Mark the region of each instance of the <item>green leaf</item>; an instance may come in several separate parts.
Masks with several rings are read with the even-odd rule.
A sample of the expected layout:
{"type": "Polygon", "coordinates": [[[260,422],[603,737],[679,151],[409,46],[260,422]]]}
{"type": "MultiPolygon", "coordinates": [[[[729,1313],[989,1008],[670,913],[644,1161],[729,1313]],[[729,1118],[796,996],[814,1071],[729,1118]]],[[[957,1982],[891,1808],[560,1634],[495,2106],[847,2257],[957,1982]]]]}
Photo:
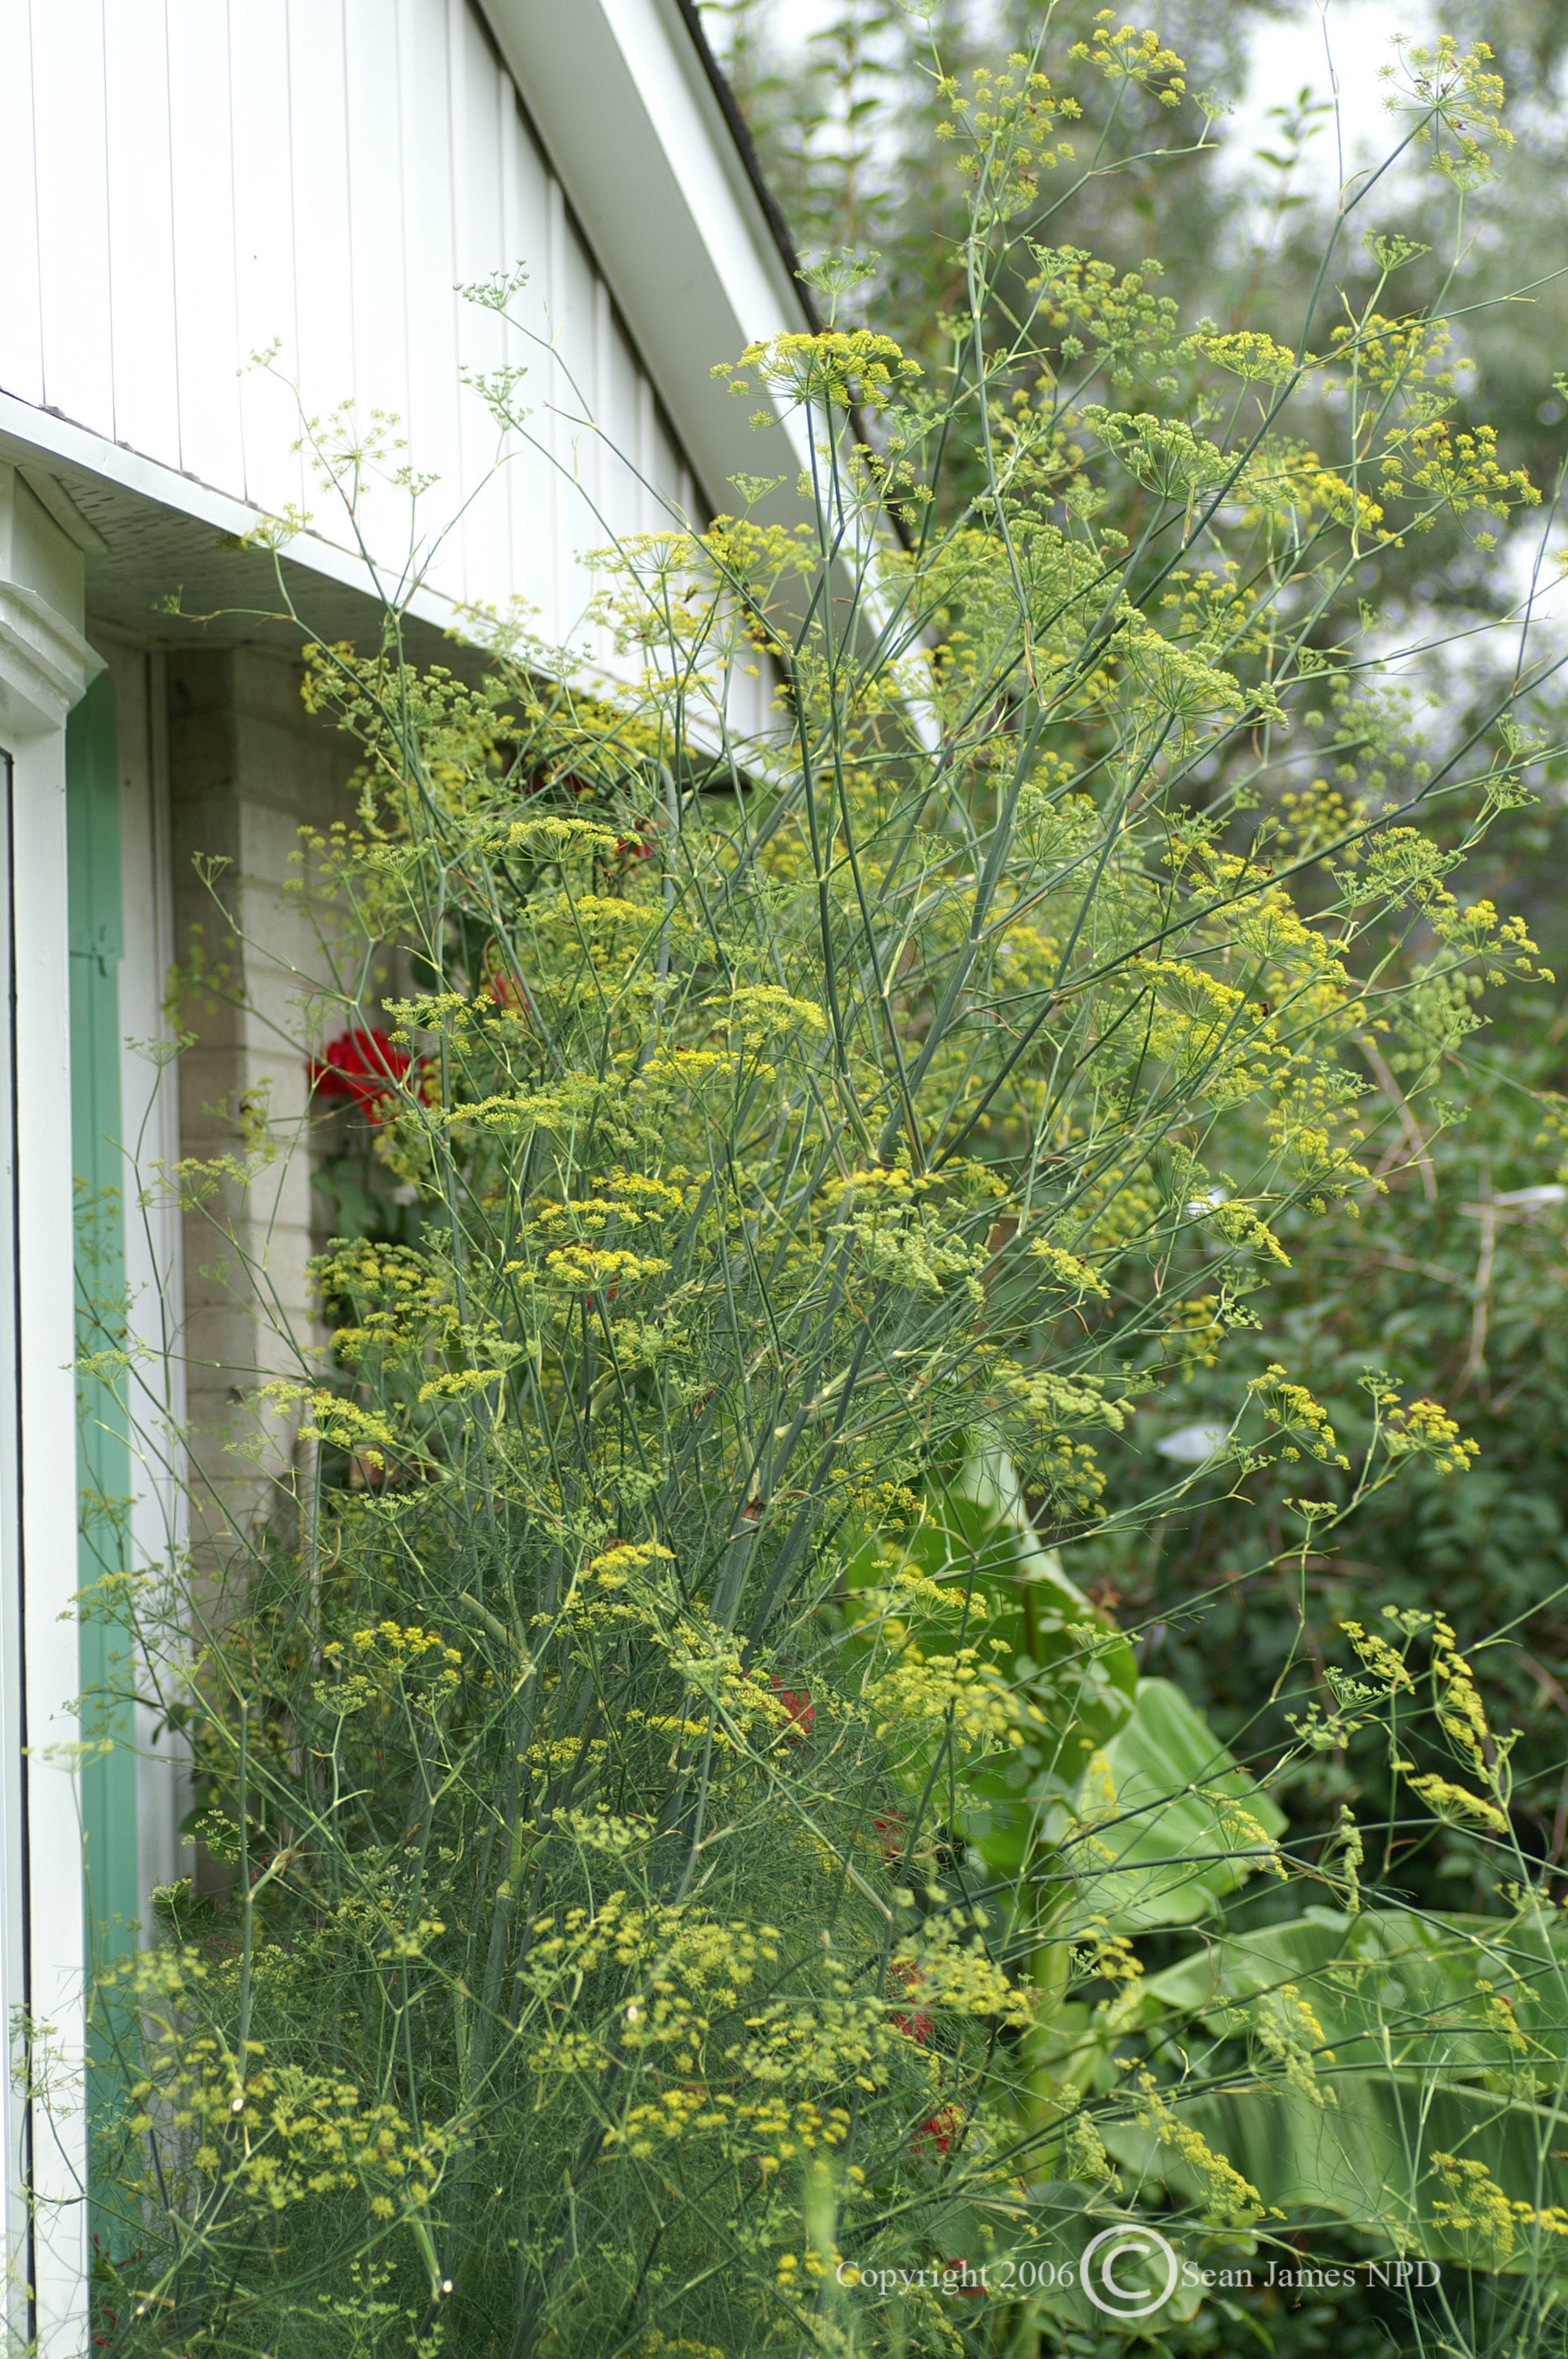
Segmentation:
{"type": "Polygon", "coordinates": [[[1133,1714],[1090,1764],[1080,1791],[1081,1827],[1062,1847],[1062,1861],[1079,1885],[1078,1918],[1101,1917],[1113,1933],[1190,1922],[1211,1913],[1219,1899],[1271,1862],[1285,1817],[1217,1737],[1177,1687],[1162,1680],[1140,1680],[1133,1714]]]}
{"type": "Polygon", "coordinates": [[[908,1785],[919,1792],[937,1768],[936,1806],[998,1882],[1022,1879],[1072,1823],[1072,1800],[1087,1762],[1112,1739],[1132,1712],[1138,1675],[1131,1647],[1065,1574],[1057,1555],[1039,1540],[1005,1451],[971,1453],[952,1479],[930,1478],[924,1516],[907,1536],[869,1541],[845,1567],[850,1647],[917,1645],[927,1660],[978,1647],[1012,1689],[1028,1732],[1023,1745],[997,1749],[980,1760],[956,1761],[940,1735],[921,1750],[905,1774],[908,1785]],[[935,1586],[901,1599],[899,1582],[917,1580],[935,1586]]]}
{"type": "MultiPolygon", "coordinates": [[[[1295,1920],[1223,1939],[1145,1984],[1142,2001],[1195,2014],[1218,2042],[1245,2038],[1261,2061],[1257,2029],[1271,2001],[1281,1995],[1321,2033],[1310,2059],[1322,2103],[1298,2086],[1243,2085],[1176,2104],[1176,2110],[1257,2187],[1265,2202],[1292,2216],[1338,2216],[1404,2250],[1485,2265],[1523,2267],[1532,2254],[1552,2271],[1568,2271],[1568,2238],[1522,2214],[1487,2236],[1455,2222],[1466,2208],[1433,2158],[1455,2155],[1484,2169],[1506,2205],[1538,2212],[1568,2201],[1568,2169],[1555,2099],[1568,2030],[1568,1932],[1539,1913],[1514,1921],[1370,1908],[1353,1917],[1316,1907],[1295,1920]]],[[[1107,2147],[1123,2164],[1161,2180],[1178,2200],[1195,2200],[1201,2190],[1180,2159],[1141,2128],[1101,2123],[1107,2147]]]]}

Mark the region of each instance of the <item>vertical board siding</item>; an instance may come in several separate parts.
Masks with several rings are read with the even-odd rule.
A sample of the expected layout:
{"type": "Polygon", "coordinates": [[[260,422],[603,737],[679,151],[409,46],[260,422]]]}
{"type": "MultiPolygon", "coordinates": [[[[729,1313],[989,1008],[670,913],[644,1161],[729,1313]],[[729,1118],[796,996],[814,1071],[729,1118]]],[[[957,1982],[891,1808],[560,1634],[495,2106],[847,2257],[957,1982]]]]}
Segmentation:
{"type": "Polygon", "coordinates": [[[232,97],[229,117],[232,128],[236,342],[231,359],[238,387],[244,473],[243,496],[267,513],[308,506],[303,462],[294,449],[299,430],[297,402],[280,377],[253,364],[254,356],[277,343],[279,372],[292,375],[298,350],[295,285],[295,205],[293,178],[287,167],[290,143],[289,40],[281,0],[230,0],[228,21],[232,97]]]}
{"type": "Polygon", "coordinates": [[[103,16],[105,89],[117,94],[105,113],[111,347],[114,364],[114,439],[140,450],[157,445],[167,420],[178,415],[175,242],[169,124],[169,66],[165,0],[122,0],[103,16]]]}
{"type": "MultiPolygon", "coordinates": [[[[403,422],[387,438],[394,445],[406,435],[409,410],[408,209],[405,181],[406,143],[401,98],[403,31],[397,9],[384,0],[344,0],[344,38],[348,208],[347,283],[338,290],[351,310],[356,369],[375,354],[375,395],[368,406],[403,422]]],[[[408,538],[407,503],[387,495],[380,484],[366,503],[366,530],[389,567],[401,569],[408,538]]],[[[406,453],[389,449],[385,462],[395,468],[406,453]]],[[[319,493],[313,487],[307,506],[322,507],[319,493]]]]}
{"type": "Polygon", "coordinates": [[[38,270],[38,184],[32,103],[33,71],[29,10],[14,3],[0,9],[0,89],[10,93],[5,137],[0,138],[0,387],[36,406],[43,401],[42,328],[38,270]]]}
{"type": "MultiPolygon", "coordinates": [[[[29,94],[0,149],[0,388],[270,512],[302,505],[324,538],[349,547],[352,535],[295,444],[300,421],[351,402],[362,430],[374,410],[395,417],[406,445],[388,460],[438,478],[417,512],[431,586],[455,599],[503,607],[524,600],[540,637],[603,658],[584,620],[593,585],[580,554],[618,535],[663,527],[692,501],[691,472],[503,64],[470,0],[7,0],[0,8],[0,84],[29,94]],[[525,368],[516,397],[528,425],[505,445],[464,375],[525,368]],[[514,308],[520,328],[459,299],[457,287],[521,265],[529,275],[514,308]],[[276,375],[256,370],[252,356],[276,345],[276,375]]],[[[393,578],[402,573],[411,538],[406,497],[383,485],[365,503],[372,547],[393,578]]]]}
{"type": "Polygon", "coordinates": [[[556,459],[562,491],[557,502],[557,576],[560,606],[557,633],[564,644],[583,645],[583,610],[589,586],[577,561],[580,550],[604,538],[595,524],[603,456],[600,436],[594,429],[598,391],[594,327],[596,277],[589,254],[562,199],[557,236],[552,242],[552,343],[557,355],[556,459]]]}
{"type": "MultiPolygon", "coordinates": [[[[351,398],[362,411],[379,406],[379,363],[368,371],[364,384],[356,376],[348,102],[345,84],[344,12],[341,0],[287,0],[277,14],[287,21],[288,57],[288,159],[291,168],[296,345],[293,368],[308,416],[325,417],[351,398]]],[[[334,540],[345,538],[340,522],[327,516],[327,502],[311,488],[305,504],[320,514],[322,527],[334,540]]],[[[278,0],[263,0],[263,14],[271,14],[278,0]]],[[[235,105],[243,104],[243,92],[234,92],[235,105]]]]}
{"type": "MultiPolygon", "coordinates": [[[[209,0],[168,0],[168,128],[173,228],[179,466],[205,483],[226,485],[243,482],[235,274],[233,146],[229,99],[233,83],[227,12],[209,0]]],[[[124,95],[112,86],[109,103],[117,115],[124,95]]],[[[116,353],[116,388],[126,382],[116,353]]],[[[119,0],[105,0],[105,15],[113,13],[119,0]]]]}
{"type": "Polygon", "coordinates": [[[524,428],[507,462],[513,573],[519,592],[538,609],[536,626],[546,638],[555,636],[555,600],[549,554],[555,544],[557,493],[548,415],[553,367],[548,353],[548,292],[552,180],[538,147],[517,105],[502,93],[503,219],[505,252],[529,274],[511,301],[506,364],[524,372],[513,395],[515,410],[524,415],[524,428]]]}
{"type": "MultiPolygon", "coordinates": [[[[452,64],[451,112],[454,148],[454,245],[460,283],[479,284],[509,268],[515,258],[504,250],[503,145],[501,135],[502,96],[495,62],[482,27],[464,0],[447,0],[452,64]]],[[[493,477],[498,433],[487,408],[470,389],[459,391],[460,476],[464,487],[487,484],[464,519],[462,553],[464,594],[471,598],[494,600],[484,585],[506,580],[513,570],[509,487],[503,473],[493,477]]],[[[504,362],[505,326],[494,311],[458,298],[456,314],[460,369],[466,375],[492,375],[504,362]]]]}
{"type": "Polygon", "coordinates": [[[103,0],[30,0],[33,128],[36,172],[39,313],[44,403],[62,415],[91,421],[108,435],[114,432],[103,0]]]}

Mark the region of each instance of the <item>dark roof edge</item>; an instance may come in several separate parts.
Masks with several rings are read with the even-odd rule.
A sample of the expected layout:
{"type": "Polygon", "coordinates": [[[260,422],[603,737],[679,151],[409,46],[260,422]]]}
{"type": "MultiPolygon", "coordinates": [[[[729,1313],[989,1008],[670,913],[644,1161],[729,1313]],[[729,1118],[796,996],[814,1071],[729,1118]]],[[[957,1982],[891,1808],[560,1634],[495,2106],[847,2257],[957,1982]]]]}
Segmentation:
{"type": "MultiPolygon", "coordinates": [[[[813,332],[820,334],[826,326],[812,287],[803,275],[801,260],[784,212],[764,174],[756,147],[727,78],[707,38],[696,0],[675,0],[779,253],[813,332]]],[[[883,505],[900,544],[906,548],[912,545],[911,530],[893,507],[883,505]]],[[[853,430],[860,442],[869,440],[864,420],[857,404],[849,411],[853,430]]]]}
{"type": "Polygon", "coordinates": [[[755,145],[733,92],[708,38],[697,0],[675,0],[781,258],[788,273],[813,332],[820,332],[824,325],[814,291],[803,274],[801,259],[783,210],[764,174],[755,145]]]}

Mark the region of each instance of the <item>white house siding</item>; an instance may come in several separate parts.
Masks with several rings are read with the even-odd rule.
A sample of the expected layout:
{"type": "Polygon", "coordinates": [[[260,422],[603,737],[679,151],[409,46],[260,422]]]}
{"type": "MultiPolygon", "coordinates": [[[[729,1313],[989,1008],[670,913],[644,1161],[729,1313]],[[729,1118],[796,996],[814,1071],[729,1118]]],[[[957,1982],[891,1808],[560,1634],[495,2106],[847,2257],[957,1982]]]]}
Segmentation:
{"type": "MultiPolygon", "coordinates": [[[[725,492],[697,484],[481,15],[461,0],[0,0],[0,89],[11,93],[0,158],[0,390],[265,512],[303,506],[321,537],[347,547],[352,537],[297,451],[298,411],[290,387],[250,364],[268,346],[308,413],[321,417],[351,397],[362,425],[376,408],[400,419],[409,464],[439,479],[419,511],[427,534],[464,511],[430,565],[429,585],[452,601],[503,604],[516,594],[536,607],[539,636],[608,654],[578,632],[589,582],[578,556],[612,536],[657,527],[725,492]],[[496,430],[463,373],[525,364],[523,394],[540,450],[518,447],[498,472],[496,430]],[[455,291],[520,263],[530,276],[515,307],[536,344],[455,291]]],[[[369,504],[374,555],[395,572],[407,552],[406,503],[384,492],[369,504]]]]}

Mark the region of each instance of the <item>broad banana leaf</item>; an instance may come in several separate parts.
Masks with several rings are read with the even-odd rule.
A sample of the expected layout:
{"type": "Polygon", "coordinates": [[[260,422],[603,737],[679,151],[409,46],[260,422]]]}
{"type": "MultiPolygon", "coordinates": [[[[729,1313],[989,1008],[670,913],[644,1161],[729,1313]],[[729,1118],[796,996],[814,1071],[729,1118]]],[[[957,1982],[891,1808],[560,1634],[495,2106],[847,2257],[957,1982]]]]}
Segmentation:
{"type": "MultiPolygon", "coordinates": [[[[1406,2254],[1568,2277],[1568,1929],[1539,1911],[1510,1920],[1369,1908],[1353,1916],[1325,1908],[1253,1932],[1225,1931],[1221,1906],[1246,1878],[1269,1866],[1286,1821],[1174,1685],[1137,1677],[1133,1655],[1037,1538],[1006,1455],[989,1450],[928,1490],[925,1516],[906,1538],[871,1541],[846,1568],[848,1649],[908,1648],[934,1666],[970,1649],[985,1678],[1033,1708],[1025,1743],[967,1749],[941,1730],[926,1734],[900,1766],[907,1792],[925,1797],[1010,1904],[1001,1913],[1039,1942],[1031,1969],[1044,2001],[1037,2029],[1018,2053],[1022,2110],[1044,2125],[1074,2091],[1119,2082],[1108,2051],[1128,2031],[1174,2022],[1205,2093],[1185,2099],[1167,2084],[1162,2099],[1284,2217],[1340,2220],[1406,2254]],[[1065,1998],[1067,1943],[1093,1925],[1109,1936],[1191,1924],[1206,1919],[1205,1948],[1125,1993],[1111,2020],[1065,1998]]],[[[1098,2127],[1124,2175],[1123,2201],[1138,2202],[1145,2189],[1201,2210],[1208,2197],[1201,2169],[1151,2125],[1098,2115],[1098,2127]]]]}
{"type": "Polygon", "coordinates": [[[1058,1846],[1058,1861],[1073,1876],[1079,1896],[1074,1921],[1099,1918],[1113,1934],[1192,1922],[1211,1914],[1221,1898],[1276,1858],[1275,1843],[1286,1825],[1283,1815],[1214,1734],[1202,1716],[1172,1682],[1151,1679],[1139,1681],[1134,1710],[1108,1745],[1091,1759],[1078,1790],[1080,1826],[1058,1846]]]}
{"type": "Polygon", "coordinates": [[[1311,2009],[1337,2074],[1373,2067],[1418,2074],[1502,2074],[1508,2089],[1532,2073],[1558,2074],[1568,2035],[1568,1929],[1536,1910],[1513,1919],[1371,1907],[1353,1915],[1317,1906],[1291,1920],[1250,1931],[1227,1934],[1196,1955],[1149,1979],[1146,1990],[1161,2006],[1200,2016],[1221,2038],[1245,2029],[1270,1995],[1293,1988],[1311,2009]]]}
{"type": "MultiPolygon", "coordinates": [[[[1336,2216],[1406,2251],[1490,2267],[1520,2268],[1532,2261],[1555,2275],[1568,2274],[1568,2210],[1559,2223],[1535,2216],[1568,2205],[1568,2104],[1563,2086],[1568,2041],[1568,1930],[1539,1910],[1512,1920],[1379,1908],[1351,1915],[1316,1907],[1287,1923],[1218,1939],[1208,1951],[1151,1978],[1140,1996],[1147,2021],[1172,2010],[1198,2019],[1217,2041],[1244,2039],[1269,2079],[1175,2102],[1177,2114],[1241,2172],[1266,2202],[1295,2219],[1336,2216]]],[[[1148,2128],[1104,2125],[1107,2147],[1141,2179],[1156,2180],[1179,2201],[1201,2201],[1201,2179],[1148,2128]]],[[[1206,2065],[1184,2040],[1199,2079],[1206,2065]]]]}
{"type": "Polygon", "coordinates": [[[905,1788],[917,1795],[930,1788],[935,1807],[1000,1885],[1016,1884],[1040,1858],[1043,1843],[1067,1831],[1086,1766],[1131,1715],[1138,1680],[1132,1649],[1070,1581],[1033,1529],[1011,1463],[1000,1450],[972,1455],[949,1481],[929,1481],[923,1516],[907,1535],[869,1542],[847,1564],[844,1574],[849,1650],[870,1648],[878,1635],[885,1650],[907,1652],[938,1667],[973,1653],[979,1680],[999,1692],[1011,1690],[1028,1723],[1024,1743],[967,1749],[936,1727],[911,1749],[902,1767],[905,1788]]]}
{"type": "MultiPolygon", "coordinates": [[[[1336,2103],[1321,2106],[1280,2085],[1178,2101],[1174,2112],[1249,2180],[1264,2203],[1295,2224],[1336,2219],[1401,2252],[1489,2268],[1523,2267],[1533,2260],[1555,2277],[1568,2274],[1568,2239],[1559,2229],[1517,2215],[1498,2237],[1496,2209],[1486,2182],[1529,2212],[1547,2212],[1568,2201],[1568,2169],[1556,2148],[1568,2125],[1560,2104],[1522,2105],[1484,2089],[1364,2072],[1334,2081],[1336,2103]],[[1487,2177],[1480,2192],[1436,2167],[1438,2154],[1480,2166],[1487,2177]]],[[[1107,2150],[1122,2168],[1123,2199],[1136,2208],[1154,2188],[1177,2203],[1201,2208],[1207,2197],[1203,2177],[1172,2146],[1136,2123],[1100,2122],[1107,2150]]]]}
{"type": "Polygon", "coordinates": [[[1115,1933],[1194,1921],[1270,1859],[1285,1821],[1173,1684],[1139,1679],[1130,1645],[1064,1573],[1058,1555],[1040,1543],[1005,1451],[974,1451],[949,1481],[928,1483],[925,1515],[906,1538],[868,1543],[845,1568],[850,1643],[870,1646],[873,1619],[886,1642],[917,1647],[927,1661],[975,1648],[1033,1712],[1023,1743],[961,1756],[938,1732],[914,1750],[904,1767],[905,1786],[918,1793],[931,1784],[937,1808],[996,1886],[1018,1889],[1022,1913],[1066,1934],[1096,1917],[1115,1933]],[[892,1613],[912,1575],[935,1586],[919,1597],[917,1620],[892,1613]]]}

